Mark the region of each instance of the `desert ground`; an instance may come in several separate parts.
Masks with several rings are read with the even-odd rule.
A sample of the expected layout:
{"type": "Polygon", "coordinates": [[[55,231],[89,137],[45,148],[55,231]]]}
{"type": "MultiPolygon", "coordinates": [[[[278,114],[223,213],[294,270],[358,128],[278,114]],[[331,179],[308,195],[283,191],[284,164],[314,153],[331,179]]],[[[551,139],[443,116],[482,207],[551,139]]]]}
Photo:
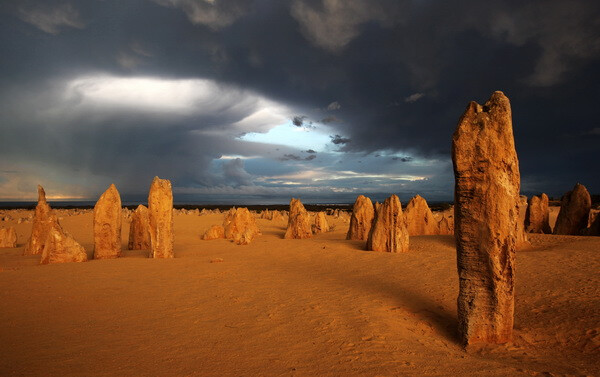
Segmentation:
{"type": "MultiPolygon", "coordinates": [[[[14,226],[18,235],[18,248],[0,249],[0,376],[445,376],[600,376],[600,237],[530,235],[531,248],[517,252],[515,331],[514,341],[506,345],[464,348],[458,341],[456,306],[458,284],[454,236],[411,236],[409,252],[400,254],[364,251],[364,241],[346,241],[347,218],[326,217],[335,230],[303,240],[283,240],[287,220],[256,219],[262,234],[249,245],[240,246],[226,240],[201,241],[200,236],[212,225],[222,223],[223,214],[201,215],[175,211],[175,259],[149,259],[147,251],[126,251],[129,223],[122,222],[123,258],[39,266],[40,255],[22,256],[23,247],[31,231],[31,221],[17,221],[31,215],[33,211],[13,210],[1,226],[14,226]]],[[[58,211],[62,226],[86,249],[91,260],[93,253],[92,211],[58,211]]],[[[558,208],[551,208],[554,222],[558,208]]]]}

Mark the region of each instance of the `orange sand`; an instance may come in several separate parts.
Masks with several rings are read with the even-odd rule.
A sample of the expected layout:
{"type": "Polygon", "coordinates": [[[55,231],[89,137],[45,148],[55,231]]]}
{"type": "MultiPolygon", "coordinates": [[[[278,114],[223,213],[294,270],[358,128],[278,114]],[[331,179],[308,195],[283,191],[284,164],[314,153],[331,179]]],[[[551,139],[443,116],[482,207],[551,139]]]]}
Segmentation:
{"type": "MultiPolygon", "coordinates": [[[[17,224],[15,220],[31,212],[12,210],[13,221],[0,222],[0,226],[15,225],[19,239],[17,249],[0,249],[0,376],[322,376],[563,376],[600,375],[600,238],[541,235],[530,236],[534,248],[518,253],[514,344],[464,349],[457,343],[456,326],[457,274],[453,236],[411,236],[411,251],[405,255],[363,251],[364,242],[344,240],[348,223],[328,216],[336,230],[305,240],[284,240],[285,221],[256,220],[263,233],[247,246],[238,246],[226,240],[202,241],[199,236],[211,225],[222,222],[222,215],[203,216],[180,214],[175,215],[175,260],[148,259],[145,251],[125,251],[122,259],[39,266],[39,256],[21,256],[32,223],[17,224]]],[[[63,211],[61,223],[86,249],[91,258],[93,250],[92,213],[67,216],[63,211]]],[[[123,222],[123,245],[125,249],[129,225],[123,222]]]]}

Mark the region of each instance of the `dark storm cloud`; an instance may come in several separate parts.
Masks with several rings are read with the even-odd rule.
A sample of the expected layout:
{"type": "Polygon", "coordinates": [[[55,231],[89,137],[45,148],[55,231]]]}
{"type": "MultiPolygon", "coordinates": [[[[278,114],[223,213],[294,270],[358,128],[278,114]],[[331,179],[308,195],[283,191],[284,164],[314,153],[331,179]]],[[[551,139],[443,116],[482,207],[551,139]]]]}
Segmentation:
{"type": "Polygon", "coordinates": [[[204,25],[215,31],[221,29],[230,25],[245,14],[252,6],[253,1],[249,0],[208,1],[186,0],[152,0],[157,4],[181,9],[192,23],[204,25]]]}
{"type": "Polygon", "coordinates": [[[329,116],[320,120],[320,123],[324,124],[328,124],[340,121],[334,116],[329,116]]]}
{"type": "Polygon", "coordinates": [[[244,162],[239,158],[238,158],[228,161],[223,164],[223,170],[226,181],[226,183],[234,187],[245,186],[251,186],[252,184],[251,176],[244,168],[244,162]]]}
{"type": "Polygon", "coordinates": [[[293,125],[297,127],[301,127],[304,126],[304,123],[307,117],[305,116],[294,116],[292,120],[293,125]]]}
{"type": "MultiPolygon", "coordinates": [[[[520,159],[524,192],[548,191],[556,195],[570,189],[577,180],[599,193],[600,178],[590,164],[598,157],[596,110],[600,97],[600,3],[589,1],[497,1],[295,0],[273,1],[111,0],[90,2],[29,0],[0,6],[0,102],[2,106],[0,138],[2,161],[26,160],[28,165],[53,163],[84,174],[120,177],[131,192],[142,191],[138,183],[156,174],[175,174],[182,185],[209,187],[223,185],[248,186],[253,179],[238,162],[230,162],[215,170],[212,161],[223,154],[259,153],[233,136],[266,129],[237,129],[231,126],[252,114],[253,105],[241,100],[210,108],[212,113],[164,118],[125,109],[109,113],[93,111],[93,106],[80,113],[57,111],[78,98],[63,98],[58,90],[46,95],[42,89],[82,76],[100,73],[121,77],[157,77],[167,80],[200,78],[249,90],[303,114],[292,123],[304,128],[309,118],[333,128],[331,141],[345,153],[372,154],[382,151],[448,161],[451,135],[469,100],[484,102],[494,90],[503,90],[512,101],[516,144],[520,159]]],[[[451,176],[446,184],[440,181],[434,190],[451,189],[451,176]]],[[[427,181],[419,181],[419,188],[427,191],[427,181]]],[[[290,149],[279,153],[293,155],[301,152],[290,149]]]]}
{"type": "Polygon", "coordinates": [[[85,25],[81,18],[77,9],[70,4],[66,3],[55,3],[51,2],[43,4],[35,3],[26,0],[21,2],[18,6],[18,15],[20,19],[32,25],[49,34],[59,34],[61,29],[68,27],[82,29],[85,25]]]}
{"type": "Polygon", "coordinates": [[[424,97],[426,95],[422,93],[414,93],[404,99],[404,102],[411,103],[415,102],[424,97]]]}
{"type": "Polygon", "coordinates": [[[338,101],[334,101],[327,106],[327,110],[332,111],[338,110],[342,107],[341,106],[338,101]]]}
{"type": "Polygon", "coordinates": [[[306,157],[301,157],[297,155],[291,154],[285,154],[284,156],[279,159],[282,161],[310,161],[316,158],[317,156],[313,154],[310,155],[306,157]]]}
{"type": "Polygon", "coordinates": [[[332,144],[339,145],[350,143],[352,141],[348,138],[345,138],[337,134],[333,136],[330,136],[332,144]]]}

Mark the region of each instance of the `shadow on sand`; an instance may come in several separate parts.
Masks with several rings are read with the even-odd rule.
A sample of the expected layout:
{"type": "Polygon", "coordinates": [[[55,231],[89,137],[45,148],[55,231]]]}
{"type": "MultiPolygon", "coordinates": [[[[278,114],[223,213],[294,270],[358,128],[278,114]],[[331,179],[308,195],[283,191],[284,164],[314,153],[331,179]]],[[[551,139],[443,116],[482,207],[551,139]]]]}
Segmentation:
{"type": "Polygon", "coordinates": [[[396,309],[402,309],[412,313],[421,320],[426,322],[448,341],[458,345],[462,344],[461,343],[458,332],[458,322],[456,313],[450,312],[436,302],[433,298],[409,288],[400,281],[392,283],[370,277],[361,277],[361,285],[373,291],[382,292],[394,297],[398,300],[396,309]]]}
{"type": "MultiPolygon", "coordinates": [[[[340,285],[347,286],[349,290],[358,292],[363,291],[366,296],[392,297],[395,302],[392,307],[387,307],[391,310],[402,310],[419,321],[425,322],[441,337],[446,341],[458,345],[462,345],[458,332],[458,321],[456,312],[448,309],[441,304],[444,298],[435,296],[437,291],[445,291],[441,286],[439,290],[430,286],[419,290],[419,281],[410,281],[396,275],[357,275],[349,276],[344,268],[337,271],[326,271],[326,279],[329,283],[333,277],[340,285]]],[[[299,266],[295,265],[285,269],[285,273],[295,272],[304,276],[309,275],[314,279],[321,275],[299,269],[299,266]]],[[[351,244],[360,250],[364,252],[364,241],[352,241],[337,239],[332,239],[327,242],[342,242],[347,246],[351,244]]]]}

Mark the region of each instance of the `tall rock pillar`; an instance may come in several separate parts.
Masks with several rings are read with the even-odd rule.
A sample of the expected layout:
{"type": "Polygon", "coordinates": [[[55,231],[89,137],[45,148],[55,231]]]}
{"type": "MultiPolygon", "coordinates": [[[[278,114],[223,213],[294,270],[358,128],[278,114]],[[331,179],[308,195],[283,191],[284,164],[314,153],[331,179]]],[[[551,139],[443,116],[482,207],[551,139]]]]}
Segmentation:
{"type": "Polygon", "coordinates": [[[171,181],[155,177],[151,185],[148,198],[149,228],[151,243],[149,258],[174,258],[173,243],[174,245],[173,222],[173,199],[171,181]]]}
{"type": "Polygon", "coordinates": [[[503,343],[512,340],[514,314],[515,254],[519,217],[518,207],[519,203],[520,175],[513,134],[510,101],[502,92],[496,91],[483,106],[472,101],[460,119],[452,141],[452,156],[455,178],[455,231],[459,280],[458,313],[459,329],[464,343],[503,343]]]}

